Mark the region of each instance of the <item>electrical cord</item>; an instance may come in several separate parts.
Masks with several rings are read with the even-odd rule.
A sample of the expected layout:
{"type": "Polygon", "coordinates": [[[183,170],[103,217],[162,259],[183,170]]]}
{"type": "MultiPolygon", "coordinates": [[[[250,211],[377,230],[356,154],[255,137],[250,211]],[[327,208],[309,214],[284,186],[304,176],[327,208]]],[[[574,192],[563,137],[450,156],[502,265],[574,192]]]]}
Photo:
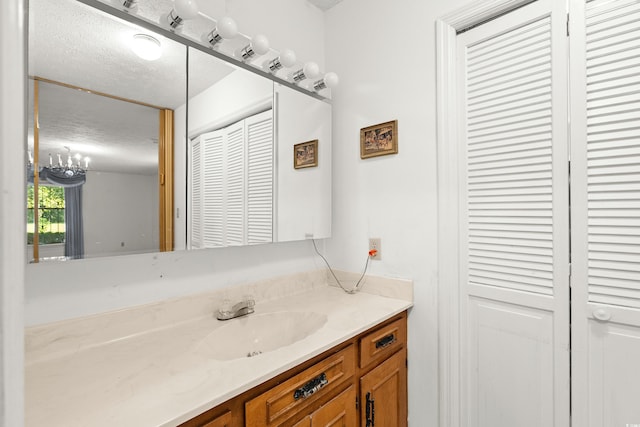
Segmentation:
{"type": "Polygon", "coordinates": [[[369,261],[371,257],[375,255],[377,251],[373,250],[369,251],[363,272],[353,289],[346,289],[342,284],[335,274],[326,258],[320,253],[316,245],[315,239],[311,239],[316,253],[320,256],[325,263],[336,282],[343,291],[349,294],[355,294],[359,290],[359,286],[365,275],[368,268],[369,261]]]}

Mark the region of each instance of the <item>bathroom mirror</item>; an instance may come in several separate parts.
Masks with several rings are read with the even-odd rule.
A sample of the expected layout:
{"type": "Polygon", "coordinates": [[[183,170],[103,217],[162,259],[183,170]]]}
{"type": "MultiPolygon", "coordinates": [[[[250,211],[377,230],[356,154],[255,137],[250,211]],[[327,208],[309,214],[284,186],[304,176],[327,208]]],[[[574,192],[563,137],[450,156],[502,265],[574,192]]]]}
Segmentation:
{"type": "Polygon", "coordinates": [[[27,259],[31,261],[85,258],[172,250],[173,233],[162,233],[164,223],[171,224],[173,190],[169,185],[173,137],[173,112],[186,101],[186,46],[73,0],[50,1],[34,0],[29,3],[29,134],[27,259]],[[136,35],[154,38],[161,47],[161,57],[153,61],[142,58],[131,47],[136,35]]]}
{"type": "MultiPolygon", "coordinates": [[[[30,207],[28,231],[33,232],[33,180],[38,182],[38,206],[46,199],[54,204],[36,227],[63,224],[63,233],[68,232],[66,221],[59,216],[60,197],[51,196],[53,184],[48,179],[54,175],[41,169],[84,169],[86,158],[90,158],[83,187],[84,251],[80,256],[66,254],[58,230],[50,231],[52,244],[28,245],[28,260],[55,260],[225,246],[230,244],[194,245],[190,243],[190,228],[194,223],[189,179],[193,140],[203,135],[226,128],[258,114],[271,115],[271,134],[271,171],[262,170],[262,181],[248,178],[259,191],[270,185],[268,200],[243,201],[244,208],[251,205],[260,218],[244,231],[260,237],[233,241],[232,245],[263,243],[328,237],[330,233],[330,103],[275,83],[270,79],[239,67],[174,40],[111,15],[110,6],[93,8],[95,2],[31,0],[29,6],[29,60],[30,114],[28,147],[33,163],[30,167],[30,207]],[[162,45],[162,57],[152,61],[143,60],[133,53],[130,42],[135,34],[151,35],[162,45]],[[301,169],[294,168],[294,144],[319,139],[318,166],[301,169]],[[52,214],[58,206],[58,217],[52,214]]],[[[138,13],[148,21],[171,1],[163,1],[151,8],[141,5],[138,13]]],[[[210,24],[201,20],[185,32],[199,33],[210,24]]],[[[240,38],[229,45],[233,50],[245,42],[240,38]]]]}

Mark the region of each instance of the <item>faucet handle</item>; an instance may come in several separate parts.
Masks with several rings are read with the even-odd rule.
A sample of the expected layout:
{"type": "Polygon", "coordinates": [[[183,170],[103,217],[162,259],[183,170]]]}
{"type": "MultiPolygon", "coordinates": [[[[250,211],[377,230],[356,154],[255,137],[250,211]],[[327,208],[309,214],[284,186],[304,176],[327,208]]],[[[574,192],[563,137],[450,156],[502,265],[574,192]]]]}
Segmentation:
{"type": "Polygon", "coordinates": [[[252,308],[255,306],[255,301],[252,295],[248,294],[247,294],[243,296],[243,300],[246,302],[247,306],[247,307],[252,308]]]}
{"type": "Polygon", "coordinates": [[[224,299],[223,299],[220,306],[218,310],[221,313],[230,313],[232,310],[232,304],[230,299],[226,298],[224,299]]]}

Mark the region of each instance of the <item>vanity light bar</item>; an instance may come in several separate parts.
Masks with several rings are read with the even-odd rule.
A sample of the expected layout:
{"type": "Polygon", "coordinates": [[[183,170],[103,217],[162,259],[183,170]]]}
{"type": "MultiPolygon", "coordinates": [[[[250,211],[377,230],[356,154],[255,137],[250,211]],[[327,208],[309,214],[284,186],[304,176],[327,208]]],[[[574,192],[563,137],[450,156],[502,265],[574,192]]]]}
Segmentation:
{"type": "Polygon", "coordinates": [[[291,75],[286,78],[279,77],[276,73],[268,72],[260,66],[255,66],[236,57],[224,53],[217,49],[212,49],[210,44],[206,44],[202,41],[198,42],[191,38],[181,36],[180,34],[165,27],[160,26],[155,22],[149,21],[129,11],[117,8],[98,0],[76,0],[81,3],[128,22],[189,47],[218,58],[222,60],[238,67],[244,69],[299,92],[303,93],[316,99],[331,103],[330,98],[322,95],[316,91],[304,87],[291,80],[291,75]]]}

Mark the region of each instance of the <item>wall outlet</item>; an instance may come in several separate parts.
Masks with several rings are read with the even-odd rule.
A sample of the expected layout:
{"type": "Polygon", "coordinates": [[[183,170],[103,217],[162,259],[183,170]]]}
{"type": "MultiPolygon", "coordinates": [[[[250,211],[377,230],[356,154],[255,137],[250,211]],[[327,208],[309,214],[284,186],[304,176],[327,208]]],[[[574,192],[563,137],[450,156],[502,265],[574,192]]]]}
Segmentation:
{"type": "Polygon", "coordinates": [[[381,238],[369,238],[369,251],[373,250],[377,251],[375,255],[370,258],[373,260],[381,260],[381,238]]]}

